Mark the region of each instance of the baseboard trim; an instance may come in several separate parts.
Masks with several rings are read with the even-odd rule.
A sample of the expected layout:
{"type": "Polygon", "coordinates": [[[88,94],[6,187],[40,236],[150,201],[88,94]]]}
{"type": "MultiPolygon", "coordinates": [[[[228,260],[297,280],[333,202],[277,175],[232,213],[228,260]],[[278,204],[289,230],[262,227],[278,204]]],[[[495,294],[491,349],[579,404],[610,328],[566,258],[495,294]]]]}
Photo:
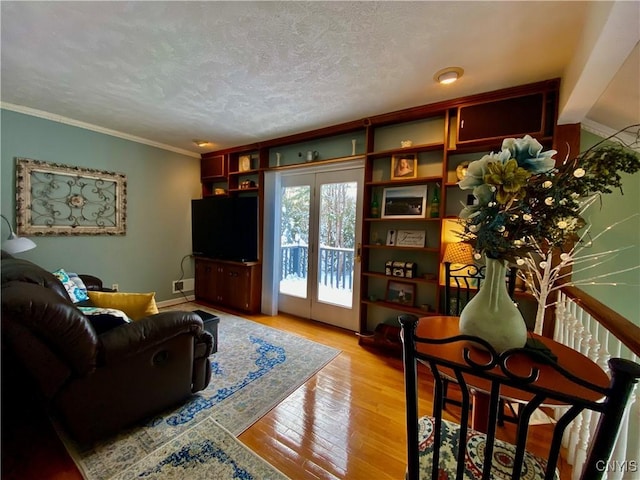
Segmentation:
{"type": "Polygon", "coordinates": [[[160,309],[161,308],[169,307],[181,304],[195,301],[195,295],[188,295],[185,300],[185,297],[166,300],[158,302],[157,301],[157,305],[160,309]]]}

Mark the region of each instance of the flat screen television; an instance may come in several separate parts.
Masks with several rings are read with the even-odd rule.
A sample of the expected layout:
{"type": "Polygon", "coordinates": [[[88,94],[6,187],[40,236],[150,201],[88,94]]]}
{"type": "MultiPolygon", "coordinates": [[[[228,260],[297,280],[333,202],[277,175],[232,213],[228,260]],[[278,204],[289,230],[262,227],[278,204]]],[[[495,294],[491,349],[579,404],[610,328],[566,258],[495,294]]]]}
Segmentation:
{"type": "Polygon", "coordinates": [[[231,197],[215,196],[192,200],[192,251],[193,255],[217,259],[243,262],[254,261],[258,259],[258,197],[231,197]]]}

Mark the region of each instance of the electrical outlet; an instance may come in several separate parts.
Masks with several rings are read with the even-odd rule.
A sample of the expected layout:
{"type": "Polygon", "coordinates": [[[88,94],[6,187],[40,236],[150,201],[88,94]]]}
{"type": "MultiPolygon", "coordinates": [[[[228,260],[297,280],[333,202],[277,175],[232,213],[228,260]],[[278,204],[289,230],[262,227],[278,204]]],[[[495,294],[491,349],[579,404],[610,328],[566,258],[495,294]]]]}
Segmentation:
{"type": "Polygon", "coordinates": [[[119,291],[119,285],[116,283],[115,283],[111,285],[111,289],[115,291],[119,291]]]}
{"type": "Polygon", "coordinates": [[[186,292],[190,292],[194,290],[195,283],[193,278],[184,278],[186,279],[172,281],[172,293],[176,294],[180,293],[184,294],[186,292]]]}
{"type": "Polygon", "coordinates": [[[173,288],[172,293],[179,293],[183,291],[184,289],[184,282],[180,280],[178,281],[174,281],[172,282],[172,286],[173,288]]]}

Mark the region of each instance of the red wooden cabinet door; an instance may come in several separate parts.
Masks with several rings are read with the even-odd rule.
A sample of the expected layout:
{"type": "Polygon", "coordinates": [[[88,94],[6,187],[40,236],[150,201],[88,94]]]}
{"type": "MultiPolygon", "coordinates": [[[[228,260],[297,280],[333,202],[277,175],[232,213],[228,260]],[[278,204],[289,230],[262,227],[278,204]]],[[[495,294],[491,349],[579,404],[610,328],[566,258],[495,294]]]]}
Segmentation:
{"type": "Polygon", "coordinates": [[[458,143],[487,139],[500,138],[525,134],[542,135],[544,131],[544,102],[545,98],[543,92],[529,95],[459,107],[458,122],[458,143]]]}

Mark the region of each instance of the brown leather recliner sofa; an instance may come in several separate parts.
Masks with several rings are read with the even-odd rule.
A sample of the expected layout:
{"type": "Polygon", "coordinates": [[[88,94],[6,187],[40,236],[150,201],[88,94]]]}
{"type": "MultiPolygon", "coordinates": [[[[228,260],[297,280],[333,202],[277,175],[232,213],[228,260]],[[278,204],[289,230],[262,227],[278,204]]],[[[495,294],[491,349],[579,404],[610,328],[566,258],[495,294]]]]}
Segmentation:
{"type": "MultiPolygon", "coordinates": [[[[208,358],[212,351],[213,337],[204,330],[201,318],[192,312],[171,311],[157,314],[98,333],[89,319],[72,302],[63,285],[55,276],[31,262],[13,257],[3,252],[1,268],[3,396],[11,393],[11,387],[4,383],[6,370],[19,368],[27,378],[26,382],[33,391],[21,391],[20,395],[39,395],[73,438],[80,442],[90,442],[117,432],[123,428],[181,402],[208,385],[211,377],[211,366],[208,358]]],[[[96,277],[86,276],[88,290],[101,287],[100,282],[96,277]]]]}

